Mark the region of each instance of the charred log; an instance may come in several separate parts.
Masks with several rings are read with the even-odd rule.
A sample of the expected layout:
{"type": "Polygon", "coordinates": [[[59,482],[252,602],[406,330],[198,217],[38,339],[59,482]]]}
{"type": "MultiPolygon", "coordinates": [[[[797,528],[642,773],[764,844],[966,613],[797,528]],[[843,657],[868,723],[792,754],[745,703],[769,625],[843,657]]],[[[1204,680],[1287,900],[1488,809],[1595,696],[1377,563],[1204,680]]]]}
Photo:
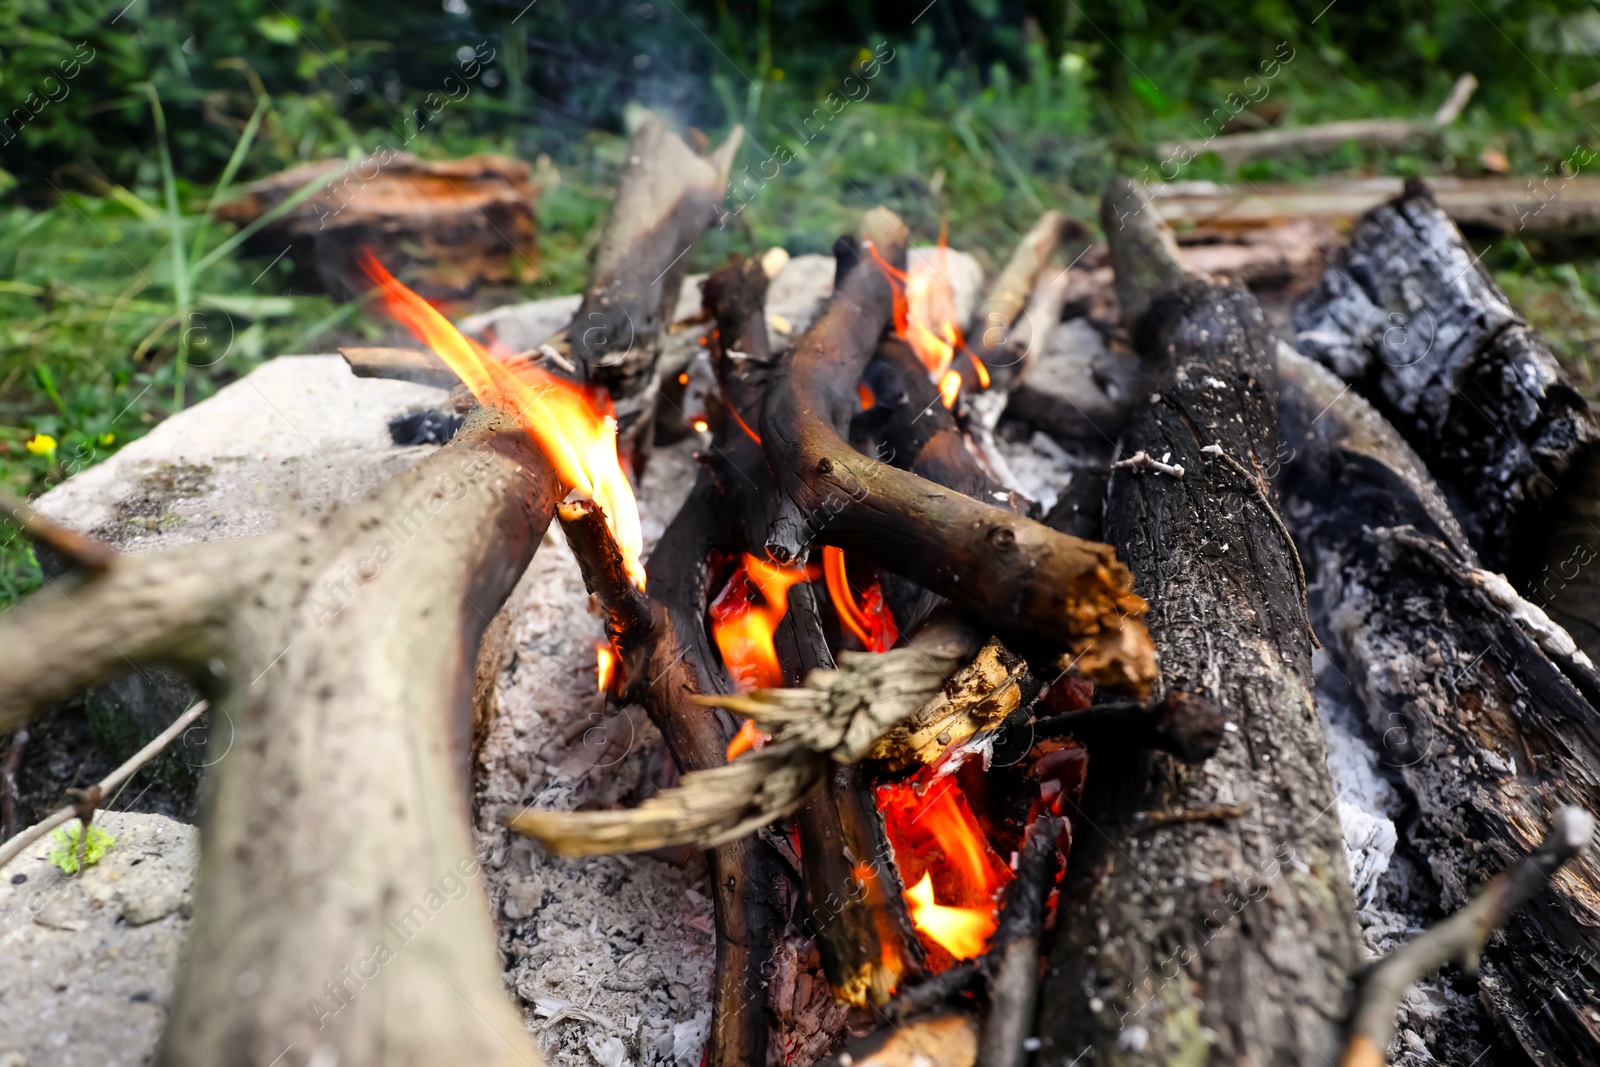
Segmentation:
{"type": "Polygon", "coordinates": [[[1049,642],[1080,655],[1079,668],[1100,680],[1143,690],[1154,671],[1147,636],[1137,619],[1144,605],[1130,590],[1130,577],[1109,548],[1062,535],[1041,525],[861,455],[843,439],[859,401],[856,385],[892,314],[891,283],[863,246],[869,240],[886,262],[904,264],[904,232],[898,220],[877,211],[868,217],[860,240],[842,239],[836,247],[840,267],[833,297],[774,374],[762,416],[762,444],[780,493],[780,514],[769,531],[766,550],[777,560],[798,559],[815,540],[838,545],[945,597],[1001,635],[1049,642]]]}
{"type": "Polygon", "coordinates": [[[1298,348],[1359,389],[1395,426],[1430,466],[1487,567],[1504,571],[1519,557],[1518,546],[1541,502],[1553,497],[1573,459],[1600,437],[1587,403],[1564,377],[1544,341],[1514,309],[1421,181],[1412,179],[1400,198],[1366,213],[1318,287],[1294,308],[1298,348]]]}
{"type": "MultiPolygon", "coordinates": [[[[1468,905],[1473,888],[1535,846],[1548,813],[1565,804],[1600,810],[1600,680],[1569,638],[1498,576],[1476,568],[1463,536],[1415,454],[1373,408],[1316,365],[1285,351],[1280,362],[1285,386],[1280,407],[1286,441],[1295,451],[1279,479],[1312,576],[1317,617],[1336,665],[1353,684],[1382,747],[1379,759],[1403,780],[1418,807],[1409,842],[1425,856],[1445,912],[1468,905]]],[[[1534,902],[1511,918],[1483,951],[1480,998],[1507,1042],[1536,1062],[1583,1062],[1600,1059],[1600,934],[1592,902],[1600,897],[1600,863],[1587,854],[1569,865],[1534,902]]]]}
{"type": "Polygon", "coordinates": [[[1269,495],[1248,474],[1277,454],[1274,342],[1256,300],[1242,289],[1211,286],[1181,275],[1171,254],[1143,190],[1118,178],[1101,209],[1118,264],[1134,263],[1139,271],[1119,278],[1125,307],[1148,307],[1136,327],[1141,352],[1167,361],[1171,377],[1158,396],[1137,411],[1122,435],[1122,451],[1145,450],[1184,475],[1126,467],[1113,471],[1105,527],[1152,604],[1151,627],[1161,652],[1164,684],[1216,701],[1235,725],[1208,763],[1185,768],[1163,753],[1129,756],[1098,752],[1078,821],[1083,825],[1062,894],[1062,921],[1043,995],[1041,1063],[1065,1065],[1091,1048],[1096,1063],[1248,1062],[1318,1065],[1338,1040],[1350,974],[1358,962],[1355,911],[1311,687],[1311,643],[1295,556],[1269,495]],[[1247,809],[1249,818],[1159,818],[1225,808],[1247,809]],[[1161,821],[1153,830],[1129,836],[1143,814],[1161,821]]]}

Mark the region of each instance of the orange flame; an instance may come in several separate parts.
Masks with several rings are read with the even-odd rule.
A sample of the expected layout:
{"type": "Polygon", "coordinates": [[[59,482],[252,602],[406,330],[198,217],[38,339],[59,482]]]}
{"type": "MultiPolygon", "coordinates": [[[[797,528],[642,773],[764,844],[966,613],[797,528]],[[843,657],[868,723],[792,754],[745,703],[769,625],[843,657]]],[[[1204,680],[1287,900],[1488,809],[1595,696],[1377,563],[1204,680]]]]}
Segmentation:
{"type": "Polygon", "coordinates": [[[598,689],[602,692],[611,690],[614,682],[618,679],[619,660],[610,643],[596,642],[596,649],[598,689]]]}
{"type": "Polygon", "coordinates": [[[761,748],[770,739],[770,735],[763,732],[757,728],[753,720],[746,719],[737,733],[727,746],[726,757],[730,762],[743,752],[761,748]]]}
{"type": "Polygon", "coordinates": [[[815,565],[800,567],[780,567],[745,552],[741,563],[710,607],[712,635],[732,679],[740,690],[781,687],[785,683],[773,640],[777,626],[786,613],[789,588],[800,582],[814,580],[818,575],[815,565]],[[759,592],[760,604],[752,596],[752,592],[759,592]]]}
{"type": "Polygon", "coordinates": [[[606,521],[621,551],[630,580],[643,590],[646,575],[639,558],[644,544],[637,503],[616,449],[616,422],[609,398],[602,389],[595,396],[580,386],[552,375],[529,363],[508,368],[477,343],[461,334],[442,314],[391,275],[370,252],[363,253],[362,266],[381,291],[385,310],[440,356],[482,404],[495,406],[517,420],[539,446],[563,484],[595,500],[604,511],[606,521]]]}
{"type": "Polygon", "coordinates": [[[920,881],[904,892],[913,924],[916,928],[958,960],[971,959],[981,954],[986,943],[997,927],[997,919],[993,909],[956,907],[941,905],[936,902],[931,873],[925,873],[920,881]]]}
{"type": "Polygon", "coordinates": [[[841,621],[869,652],[881,653],[894,646],[899,635],[892,614],[884,600],[880,585],[875,580],[863,595],[862,602],[858,607],[850,588],[843,550],[827,545],[823,550],[823,569],[830,598],[841,621]]]}
{"type": "Polygon", "coordinates": [[[939,775],[934,767],[925,767],[909,780],[878,787],[876,793],[878,806],[885,816],[885,827],[904,881],[913,887],[904,893],[915,927],[929,941],[957,960],[976,956],[997,924],[997,893],[1014,875],[995,853],[952,775],[939,775]]]}
{"type": "Polygon", "coordinates": [[[879,266],[895,284],[894,314],[896,333],[910,344],[938,386],[944,407],[953,407],[961,386],[961,376],[950,368],[957,352],[963,350],[972,358],[979,382],[986,387],[988,383],[987,369],[965,346],[963,333],[958,324],[953,289],[948,279],[948,259],[945,235],[942,229],[937,260],[924,259],[911,268],[909,273],[900,271],[882,259],[873,248],[872,253],[879,266]]]}

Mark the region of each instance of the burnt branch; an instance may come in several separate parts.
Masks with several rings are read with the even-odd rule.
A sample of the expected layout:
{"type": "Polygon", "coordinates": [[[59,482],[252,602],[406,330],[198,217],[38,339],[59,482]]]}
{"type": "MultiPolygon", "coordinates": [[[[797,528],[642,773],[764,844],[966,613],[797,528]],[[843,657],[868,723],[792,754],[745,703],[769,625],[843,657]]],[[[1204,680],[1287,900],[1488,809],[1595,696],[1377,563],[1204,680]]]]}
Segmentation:
{"type": "Polygon", "coordinates": [[[0,513],[13,521],[30,540],[52,552],[73,566],[88,572],[102,572],[119,557],[114,549],[95,539],[66,528],[35,511],[29,504],[4,489],[0,489],[0,513]]]}
{"type": "Polygon", "coordinates": [[[1084,821],[1101,831],[1077,841],[1061,901],[1071,919],[1058,932],[1041,1012],[1042,1064],[1066,1064],[1085,1052],[1118,1063],[1125,1033],[1138,1026],[1150,1062],[1187,1058],[1317,1065],[1336,1037],[1358,948],[1356,916],[1320,726],[1311,695],[1311,647],[1292,549],[1271,507],[1237,489],[1238,473],[1206,452],[1213,445],[1250,468],[1278,455],[1276,346],[1258,303],[1245,290],[1192,280],[1171,255],[1161,224],[1141,189],[1119,178],[1102,206],[1115,263],[1134,272],[1118,281],[1132,305],[1148,307],[1136,325],[1139,350],[1164,370],[1160,395],[1137,409],[1122,433],[1122,452],[1142,450],[1186,471],[1183,479],[1122,468],[1111,473],[1105,528],[1151,603],[1150,624],[1166,685],[1218,704],[1234,725],[1208,762],[1182,767],[1166,754],[1097,749],[1083,804],[1084,821]],[[1130,836],[1150,813],[1221,811],[1247,805],[1251,817],[1172,821],[1130,836]],[[1107,940],[1104,930],[1141,932],[1107,940]]]}
{"type": "Polygon", "coordinates": [[[1143,691],[1154,677],[1154,658],[1140,617],[1146,606],[1131,590],[1131,577],[1109,547],[1079,540],[860,454],[843,439],[858,403],[856,384],[892,314],[891,282],[863,246],[869,241],[889,264],[903,263],[904,242],[898,220],[875,212],[867,217],[860,240],[842,239],[835,249],[840,264],[834,295],[773,375],[762,418],[763,447],[781,495],[780,513],[769,529],[766,550],[779,561],[799,558],[814,541],[835,544],[943,596],[1000,635],[1047,642],[1076,654],[1082,672],[1103,682],[1143,691]]]}
{"type": "Polygon", "coordinates": [[[1010,883],[991,949],[982,960],[987,973],[989,1006],[980,1037],[978,1062],[988,1067],[1022,1067],[1029,1059],[1026,1040],[1034,1034],[1038,990],[1040,943],[1058,863],[1058,838],[1065,824],[1061,818],[1047,815],[1037,818],[1028,830],[1017,865],[1015,879],[1010,883]]]}
{"type": "Polygon", "coordinates": [[[1200,763],[1213,756],[1225,737],[1225,713],[1214,701],[1172,690],[1156,701],[1112,701],[1036,721],[1031,725],[1035,737],[1070,736],[1096,752],[1118,749],[1125,751],[1142,749],[1164,751],[1187,763],[1200,763]]]}
{"type": "Polygon", "coordinates": [[[1539,847],[1492,880],[1470,904],[1430,928],[1367,969],[1360,978],[1347,1039],[1339,1061],[1342,1067],[1383,1067],[1395,1030],[1395,1017],[1401,1001],[1411,986],[1438,968],[1453,962],[1469,975],[1478,973],[1479,958],[1488,940],[1511,915],[1548,886],[1558,870],[1586,849],[1593,835],[1594,817],[1583,809],[1569,806],[1555,812],[1551,830],[1539,847]]]}
{"type": "Polygon", "coordinates": [[[558,506],[557,517],[579,564],[586,587],[596,597],[605,613],[606,630],[616,649],[625,650],[650,639],[654,635],[655,627],[651,605],[644,593],[635,587],[627,575],[624,557],[607,525],[604,509],[594,500],[573,500],[558,506]]]}
{"type": "Polygon", "coordinates": [[[606,387],[617,411],[620,451],[641,458],[648,448],[648,433],[656,400],[656,365],[663,333],[670,324],[688,268],[688,253],[704,231],[717,220],[732,160],[742,140],[743,128],[735,126],[722,146],[709,156],[699,156],[652,114],[635,130],[611,212],[598,242],[582,301],[565,333],[566,347],[582,381],[606,387]]]}

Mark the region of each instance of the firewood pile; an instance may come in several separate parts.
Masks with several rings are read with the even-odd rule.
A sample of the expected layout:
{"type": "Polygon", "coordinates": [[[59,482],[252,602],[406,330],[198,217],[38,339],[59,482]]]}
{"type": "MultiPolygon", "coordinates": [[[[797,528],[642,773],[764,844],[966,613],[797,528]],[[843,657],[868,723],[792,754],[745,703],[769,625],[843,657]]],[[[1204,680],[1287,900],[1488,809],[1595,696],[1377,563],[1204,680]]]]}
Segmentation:
{"type": "MultiPolygon", "coordinates": [[[[1082,225],[1047,212],[961,323],[938,256],[908,264],[906,226],[879,208],[835,244],[833,290],[808,323],[774,322],[766,304],[785,255],[735,256],[704,280],[700,315],[674,318],[690,248],[716,222],[739,133],[705,156],[650,119],[638,131],[579,306],[567,328],[528,348],[462,333],[369,254],[354,261],[428,352],[347,351],[357,373],[455,384],[442,448],[370,496],[255,539],[124,557],[16,505],[13,515],[68,574],[0,620],[0,731],[134,662],[174,666],[235,724],[234,753],[208,779],[193,934],[158,1061],[166,1065],[539,1063],[503,987],[500,945],[487,908],[454,906],[412,929],[407,907],[480,866],[468,814],[474,748],[492,728],[512,591],[549,529],[560,527],[606,630],[596,658],[605,720],[647,715],[672,757],[645,796],[574,811],[508,804],[485,817],[557,854],[704,852],[716,941],[706,1065],[797,1063],[795,974],[809,971],[818,990],[804,1062],[964,1065],[1468,1062],[1468,1047],[1540,1063],[1600,1061],[1600,866],[1585,848],[1600,795],[1600,690],[1583,558],[1600,454],[1593,414],[1420,182],[1361,218],[1344,241],[1264,242],[1266,259],[1180,246],[1144,188],[1120,178],[1105,192],[1098,249],[1082,225]],[[634,489],[659,444],[688,435],[697,444],[695,480],[649,552],[634,489]],[[1008,440],[1043,427],[1071,477],[1048,511],[1027,496],[1007,459],[1008,440]],[[1077,365],[1044,367],[1040,353],[1069,312],[1098,334],[1077,365]],[[323,576],[356,568],[362,591],[331,616],[315,607],[323,576]],[[1244,280],[1292,286],[1292,316],[1275,326],[1244,280]],[[1351,800],[1357,777],[1395,802],[1377,815],[1351,800]],[[383,993],[332,1000],[348,967],[383,993]],[[388,566],[395,524],[406,525],[403,563],[388,566]],[[376,951],[403,928],[405,952],[376,951]]],[[[617,1062],[661,1062],[617,1041],[617,1062]]]]}

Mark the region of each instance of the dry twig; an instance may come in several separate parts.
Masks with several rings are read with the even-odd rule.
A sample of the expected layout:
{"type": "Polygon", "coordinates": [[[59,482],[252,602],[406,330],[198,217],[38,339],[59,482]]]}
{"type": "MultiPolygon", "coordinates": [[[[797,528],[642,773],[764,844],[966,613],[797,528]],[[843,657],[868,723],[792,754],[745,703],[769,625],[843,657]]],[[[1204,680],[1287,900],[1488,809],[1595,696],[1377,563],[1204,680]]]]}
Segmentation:
{"type": "Polygon", "coordinates": [[[1537,849],[1490,881],[1472,903],[1427,930],[1370,967],[1359,980],[1346,1043],[1339,1061],[1342,1067],[1383,1067],[1387,1049],[1395,1034],[1395,1013],[1407,989],[1445,963],[1455,962],[1468,974],[1476,974],[1479,955],[1487,941],[1512,913],[1545,887],[1559,869],[1589,846],[1595,822],[1592,814],[1573,805],[1557,810],[1549,834],[1537,849]]]}

